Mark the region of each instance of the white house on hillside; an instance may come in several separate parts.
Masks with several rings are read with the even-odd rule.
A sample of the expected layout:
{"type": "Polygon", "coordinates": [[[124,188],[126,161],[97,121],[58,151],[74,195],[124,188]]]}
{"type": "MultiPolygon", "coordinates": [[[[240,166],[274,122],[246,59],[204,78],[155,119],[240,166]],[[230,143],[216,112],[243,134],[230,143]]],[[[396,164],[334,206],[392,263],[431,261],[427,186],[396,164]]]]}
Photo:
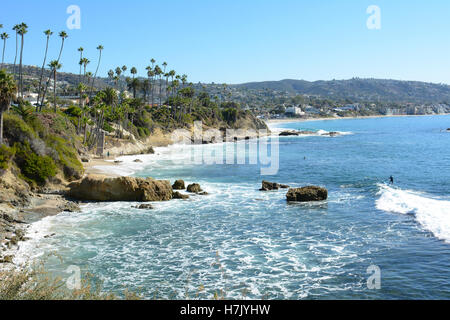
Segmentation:
{"type": "Polygon", "coordinates": [[[287,108],[286,109],[285,113],[288,114],[300,116],[305,115],[305,112],[302,111],[300,107],[292,106],[287,108]]]}

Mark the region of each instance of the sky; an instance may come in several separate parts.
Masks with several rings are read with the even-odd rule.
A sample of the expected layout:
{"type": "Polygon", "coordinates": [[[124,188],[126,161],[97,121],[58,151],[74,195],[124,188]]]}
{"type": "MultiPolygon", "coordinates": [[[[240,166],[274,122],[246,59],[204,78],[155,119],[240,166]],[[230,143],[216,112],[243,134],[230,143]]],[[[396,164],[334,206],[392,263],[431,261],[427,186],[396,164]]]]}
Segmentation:
{"type": "Polygon", "coordinates": [[[49,59],[57,58],[60,46],[59,31],[64,30],[68,33],[61,61],[62,71],[78,73],[79,47],[83,47],[91,63],[87,70],[94,72],[98,58],[97,46],[101,43],[105,47],[98,75],[106,76],[108,70],[124,65],[137,67],[140,76],[146,76],[145,68],[153,57],[160,64],[166,60],[169,70],[173,69],[181,74],[187,74],[192,82],[238,83],[287,79],[322,80],[359,78],[382,78],[421,81],[450,84],[450,0],[307,0],[126,0],[38,0],[1,0],[0,23],[5,26],[0,31],[12,35],[6,45],[5,62],[12,62],[15,54],[15,38],[11,29],[14,24],[25,22],[29,26],[24,45],[24,64],[41,66],[45,48],[44,30],[49,29],[55,32],[50,42],[49,59]],[[66,10],[71,4],[80,7],[80,29],[68,29],[67,21],[71,16],[66,10]],[[375,4],[380,10],[379,20],[373,20],[373,13],[367,14],[367,8],[375,4]],[[380,22],[381,29],[368,29],[367,19],[380,22]]]}

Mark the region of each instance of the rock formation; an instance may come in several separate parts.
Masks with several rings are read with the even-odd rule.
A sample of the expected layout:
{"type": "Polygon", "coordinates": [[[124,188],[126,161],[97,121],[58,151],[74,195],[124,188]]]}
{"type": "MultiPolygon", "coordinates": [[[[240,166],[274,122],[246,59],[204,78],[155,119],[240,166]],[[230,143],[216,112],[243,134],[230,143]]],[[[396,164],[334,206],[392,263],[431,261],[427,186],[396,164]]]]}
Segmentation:
{"type": "Polygon", "coordinates": [[[309,187],[297,188],[290,188],[286,196],[287,197],[287,201],[292,202],[301,202],[322,201],[328,199],[328,192],[325,188],[314,186],[307,186],[309,187]]]}
{"type": "Polygon", "coordinates": [[[111,178],[100,175],[89,175],[80,181],[72,183],[68,186],[69,190],[67,194],[70,197],[78,200],[91,201],[138,201],[142,202],[157,201],[167,201],[172,199],[173,195],[173,191],[169,181],[155,180],[151,178],[144,179],[142,178],[127,177],[111,178]]]}

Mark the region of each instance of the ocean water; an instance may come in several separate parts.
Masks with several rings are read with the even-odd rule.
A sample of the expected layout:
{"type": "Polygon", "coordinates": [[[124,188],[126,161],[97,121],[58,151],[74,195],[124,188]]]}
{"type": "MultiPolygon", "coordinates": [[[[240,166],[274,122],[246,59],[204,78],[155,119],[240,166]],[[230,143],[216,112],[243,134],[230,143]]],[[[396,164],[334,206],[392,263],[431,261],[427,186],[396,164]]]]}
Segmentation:
{"type": "MultiPolygon", "coordinates": [[[[279,172],[273,176],[260,176],[260,165],[189,164],[190,149],[174,146],[157,150],[157,155],[123,157],[123,164],[113,169],[122,174],[171,180],[184,179],[187,183],[198,182],[210,196],[192,196],[190,200],[155,203],[152,211],[132,209],[133,203],[86,204],[81,213],[65,213],[42,220],[31,227],[29,236],[33,239],[23,244],[16,259],[20,261],[30,257],[38,259],[55,252],[61,259],[47,258],[47,267],[55,273],[65,277],[68,266],[75,265],[99,278],[106,290],[120,292],[126,288],[139,291],[147,298],[172,299],[194,298],[211,299],[215,293],[234,299],[450,299],[450,133],[441,130],[450,127],[450,116],[435,116],[300,122],[277,124],[272,130],[284,128],[319,131],[339,131],[347,134],[336,137],[313,136],[301,137],[280,137],[279,142],[279,172]],[[263,179],[296,186],[319,185],[329,189],[329,199],[323,202],[306,204],[288,204],[285,199],[286,191],[258,192],[263,179]],[[377,266],[381,272],[379,289],[369,289],[367,282],[372,273],[367,271],[370,266],[377,266]],[[390,174],[396,179],[394,187],[387,183],[390,174]],[[132,162],[139,157],[144,163],[132,162]]],[[[208,145],[192,147],[207,153],[218,146],[208,145]]]]}

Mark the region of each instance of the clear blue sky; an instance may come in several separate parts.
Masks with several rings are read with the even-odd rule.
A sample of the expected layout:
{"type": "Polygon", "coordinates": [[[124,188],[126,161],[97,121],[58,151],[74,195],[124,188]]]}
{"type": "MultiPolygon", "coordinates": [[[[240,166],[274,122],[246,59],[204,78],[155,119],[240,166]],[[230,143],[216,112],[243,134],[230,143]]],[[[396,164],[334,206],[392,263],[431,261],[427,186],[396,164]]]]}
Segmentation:
{"type": "MultiPolygon", "coordinates": [[[[110,0],[52,0],[2,0],[0,22],[9,30],[15,24],[24,21],[29,25],[29,32],[26,36],[24,64],[40,65],[43,57],[45,41],[42,31],[49,28],[56,32],[66,29],[69,34],[62,59],[63,71],[78,72],[78,47],[83,46],[87,56],[92,62],[90,68],[94,72],[97,55],[96,46],[101,43],[105,48],[99,75],[105,76],[108,70],[120,65],[135,66],[143,77],[150,59],[154,58],[160,63],[167,60],[169,68],[189,75],[189,80],[194,82],[239,83],[252,81],[277,80],[289,78],[311,80],[346,79],[354,77],[368,77],[450,83],[450,1],[446,0],[307,0],[130,0],[126,1],[110,0]],[[73,3],[81,8],[81,30],[67,30],[66,21],[69,16],[65,10],[73,3]],[[369,30],[365,24],[369,16],[366,12],[368,5],[378,5],[381,10],[381,30],[369,30]]],[[[51,42],[50,58],[56,58],[60,42],[55,35],[51,42]]],[[[6,59],[11,62],[14,55],[14,40],[10,39],[7,46],[6,59]]]]}

